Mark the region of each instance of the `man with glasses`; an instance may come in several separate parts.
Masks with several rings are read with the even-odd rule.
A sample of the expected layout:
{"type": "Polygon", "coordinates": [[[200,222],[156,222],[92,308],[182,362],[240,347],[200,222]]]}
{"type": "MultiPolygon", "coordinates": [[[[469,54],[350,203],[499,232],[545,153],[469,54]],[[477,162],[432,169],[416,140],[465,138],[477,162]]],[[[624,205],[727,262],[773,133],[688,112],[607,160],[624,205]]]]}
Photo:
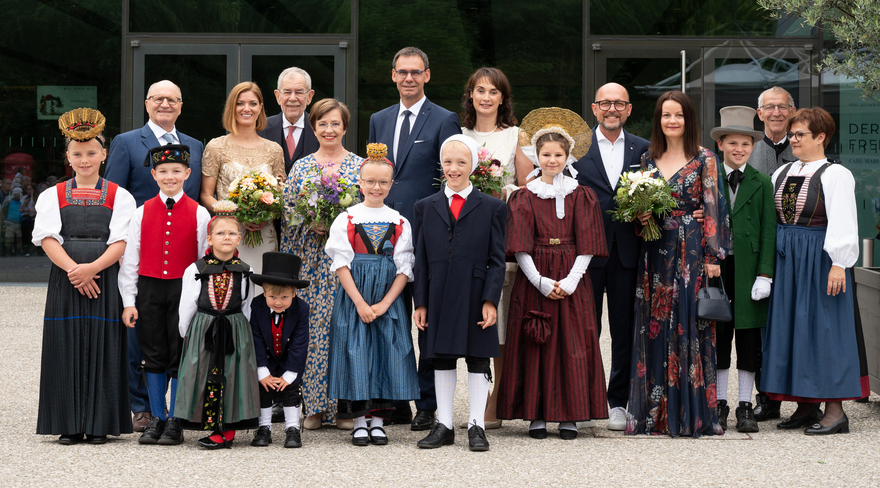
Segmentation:
{"type": "Polygon", "coordinates": [[[633,337],[634,309],[638,260],[642,241],[636,234],[632,223],[613,222],[607,211],[614,208],[613,197],[621,174],[640,169],[640,157],[648,150],[648,141],[624,131],[623,126],[632,110],[627,90],[617,83],[607,83],[597,90],[591,108],[599,123],[593,130],[592,143],[587,154],[574,164],[580,184],[590,187],[596,194],[600,203],[609,254],[608,258],[593,258],[589,265],[589,274],[593,290],[597,324],[601,335],[603,297],[607,292],[609,323],[612,345],[611,369],[607,394],[610,409],[607,429],[624,431],[626,424],[626,410],[629,394],[631,353],[633,337]]]}
{"type": "MultiPolygon", "coordinates": [[[[104,177],[129,191],[139,207],[159,193],[159,188],[150,171],[151,165],[147,159],[150,149],[171,144],[181,144],[189,147],[190,156],[189,165],[194,176],[185,181],[183,189],[187,196],[197,202],[200,190],[201,161],[203,150],[203,143],[176,130],[175,124],[183,105],[181,92],[178,86],[166,79],[149,86],[145,103],[149,119],[143,127],[121,134],[113,139],[110,147],[104,177]]],[[[130,403],[133,414],[133,430],[142,432],[151,419],[147,388],[141,373],[142,354],[138,342],[137,326],[127,329],[130,403]]]]}
{"type": "Polygon", "coordinates": [[[794,100],[788,91],[775,85],[762,93],[758,99],[757,114],[760,120],[764,122],[764,140],[755,143],[752,155],[749,160],[749,165],[763,173],[770,176],[787,161],[793,161],[797,159],[793,155],[785,130],[786,122],[796,111],[794,100]]]}
{"type": "Polygon", "coordinates": [[[296,67],[290,67],[281,72],[278,78],[277,87],[275,91],[276,100],[281,109],[281,113],[267,118],[266,128],[258,133],[261,137],[278,143],[283,148],[285,165],[285,174],[289,174],[294,162],[317,151],[320,145],[308,120],[309,114],[305,110],[311,102],[315,92],[312,88],[310,75],[303,69],[296,67]]]}
{"type": "MultiPolygon", "coordinates": [[[[397,87],[400,97],[400,102],[372,115],[370,119],[369,143],[385,143],[388,148],[388,159],[394,163],[394,181],[385,203],[399,212],[412,223],[415,202],[436,193],[439,189],[436,184],[441,176],[439,151],[442,143],[450,136],[461,133],[460,119],[457,115],[429,101],[424,94],[424,85],[430,80],[431,74],[427,55],[417,47],[405,47],[393,57],[391,76],[397,87]]],[[[434,386],[434,371],[430,359],[420,357],[418,370],[421,398],[415,402],[417,411],[411,422],[411,430],[428,430],[432,427],[436,405],[434,386]]],[[[409,423],[411,412],[409,402],[394,402],[393,423],[409,423]]],[[[412,317],[412,286],[408,283],[403,293],[408,317],[412,317]]],[[[420,350],[425,350],[425,334],[420,330],[418,334],[420,350]]]]}

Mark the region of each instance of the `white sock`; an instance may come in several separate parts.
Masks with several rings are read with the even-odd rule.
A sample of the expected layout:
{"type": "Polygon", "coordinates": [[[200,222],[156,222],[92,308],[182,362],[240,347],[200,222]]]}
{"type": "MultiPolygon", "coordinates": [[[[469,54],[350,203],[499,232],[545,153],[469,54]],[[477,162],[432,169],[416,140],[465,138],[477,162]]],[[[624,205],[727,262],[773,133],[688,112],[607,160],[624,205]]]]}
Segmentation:
{"type": "Polygon", "coordinates": [[[727,394],[729,373],[729,369],[724,369],[722,370],[717,370],[717,384],[716,388],[717,400],[727,400],[727,394]]]}
{"type": "Polygon", "coordinates": [[[271,407],[267,408],[260,408],[259,425],[261,427],[266,426],[270,428],[270,431],[272,426],[271,422],[272,414],[272,408],[271,407]]]}
{"type": "Polygon", "coordinates": [[[435,370],[435,388],[437,404],[438,421],[449,429],[453,429],[453,413],[454,395],[457,378],[455,369],[450,370],[435,370]]]}
{"type": "Polygon", "coordinates": [[[361,438],[368,437],[368,430],[357,430],[360,428],[366,429],[367,427],[366,417],[364,416],[353,419],[354,426],[353,435],[356,438],[361,438]]]}
{"type": "Polygon", "coordinates": [[[560,430],[570,430],[577,431],[577,427],[575,422],[560,422],[559,427],[560,430]]]}
{"type": "Polygon", "coordinates": [[[750,372],[742,370],[738,370],[739,396],[739,402],[750,402],[755,379],[755,372],[750,372]]]}
{"type": "Polygon", "coordinates": [[[375,437],[385,437],[382,430],[377,430],[373,433],[373,429],[381,429],[384,425],[384,419],[373,416],[371,420],[370,425],[370,434],[375,437]]]}
{"type": "Polygon", "coordinates": [[[485,430],[484,416],[488,399],[489,385],[489,381],[485,373],[468,373],[468,385],[470,409],[470,417],[468,420],[469,427],[474,424],[485,430]]]}
{"type": "Polygon", "coordinates": [[[544,420],[535,420],[530,423],[529,430],[546,429],[546,424],[544,420]]]}
{"type": "Polygon", "coordinates": [[[300,428],[300,406],[294,406],[292,407],[283,407],[283,409],[285,420],[285,430],[291,427],[298,429],[300,428]]]}

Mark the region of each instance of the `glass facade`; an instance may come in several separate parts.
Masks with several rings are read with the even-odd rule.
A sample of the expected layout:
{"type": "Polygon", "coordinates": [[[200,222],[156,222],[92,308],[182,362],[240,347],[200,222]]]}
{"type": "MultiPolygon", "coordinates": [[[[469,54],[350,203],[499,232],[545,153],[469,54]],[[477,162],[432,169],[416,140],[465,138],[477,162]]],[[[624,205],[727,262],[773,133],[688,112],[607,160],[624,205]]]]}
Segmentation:
{"type": "MultiPolygon", "coordinates": [[[[144,124],[143,97],[151,82],[170,78],[181,86],[185,103],[178,124],[182,131],[205,142],[224,133],[220,119],[228,90],[238,81],[253,80],[262,87],[269,115],[279,112],[272,93],[280,70],[295,64],[312,74],[315,100],[332,96],[345,101],[354,113],[345,144],[352,150],[363,153],[371,114],[399,101],[391,76],[391,58],[401,48],[413,44],[429,54],[432,76],[425,93],[436,104],[461,113],[461,95],[468,76],[480,66],[497,66],[505,72],[512,83],[515,114],[520,120],[533,108],[558,105],[582,113],[590,124],[596,123],[589,108],[597,86],[613,80],[629,88],[634,109],[626,129],[649,138],[654,101],[662,91],[681,88],[683,50],[686,91],[696,102],[704,134],[719,122],[718,108],[732,104],[755,106],[758,93],[777,84],[791,91],[799,107],[824,106],[839,124],[829,151],[856,174],[860,234],[874,238],[880,210],[880,105],[862,100],[852,81],[815,71],[822,56],[834,54],[835,45],[796,19],[773,20],[751,0],[635,0],[627,3],[608,0],[457,0],[414,0],[403,3],[390,0],[210,0],[77,0],[69,2],[22,1],[7,4],[0,26],[0,149],[5,177],[28,176],[35,183],[68,176],[56,116],[79,105],[97,108],[106,116],[108,137],[144,124]]],[[[38,258],[29,258],[28,273],[1,271],[0,281],[44,280],[50,265],[34,265],[38,258]]],[[[2,230],[3,253],[10,253],[2,230]]]]}

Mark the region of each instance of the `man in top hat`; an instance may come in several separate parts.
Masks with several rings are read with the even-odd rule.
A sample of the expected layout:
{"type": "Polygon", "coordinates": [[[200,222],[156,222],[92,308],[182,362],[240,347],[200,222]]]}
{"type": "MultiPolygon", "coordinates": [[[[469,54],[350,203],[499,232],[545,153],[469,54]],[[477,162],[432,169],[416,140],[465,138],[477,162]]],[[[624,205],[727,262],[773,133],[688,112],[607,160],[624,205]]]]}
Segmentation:
{"type": "MultiPolygon", "coordinates": [[[[171,144],[181,144],[189,147],[189,167],[196,176],[185,181],[184,190],[188,197],[197,202],[200,190],[203,143],[178,131],[176,127],[176,121],[180,115],[183,103],[180,89],[172,81],[164,80],[150,85],[144,105],[150,120],[142,127],[119,135],[111,141],[104,177],[129,191],[139,206],[155,196],[159,189],[150,172],[150,165],[143,165],[150,149],[171,144]]],[[[142,356],[135,329],[128,329],[129,388],[131,408],[134,414],[133,425],[135,431],[142,431],[150,419],[148,391],[141,379],[140,367],[142,356]]]]}
{"type": "Polygon", "coordinates": [[[730,410],[727,399],[727,387],[731,362],[732,342],[736,344],[739,392],[736,412],[736,427],[739,432],[759,432],[751,401],[752,390],[761,362],[761,333],[766,324],[774,265],[776,221],[773,186],[770,177],[751,167],[749,162],[756,144],[763,144],[764,134],[753,129],[755,110],[744,106],[729,106],[721,109],[721,126],[710,131],[711,137],[716,140],[723,158],[720,173],[727,183],[725,187],[729,208],[731,239],[729,255],[722,263],[722,277],[733,311],[733,321],[725,323],[717,322],[717,390],[719,423],[726,430],[730,410]]]}
{"type": "Polygon", "coordinates": [[[299,428],[302,398],[301,387],[308,349],[309,332],[309,305],[303,299],[296,296],[296,289],[309,286],[309,281],[300,279],[301,257],[282,252],[267,252],[262,255],[264,274],[254,274],[249,278],[257,285],[262,286],[264,293],[254,298],[251,304],[251,322],[260,386],[260,413],[259,426],[251,445],[263,448],[271,443],[272,415],[273,401],[280,401],[284,415],[286,437],[284,447],[297,448],[302,446],[299,428]]]}
{"type": "Polygon", "coordinates": [[[207,247],[207,229],[210,219],[210,213],[184,192],[184,183],[191,175],[189,147],[179,145],[166,145],[151,149],[146,159],[152,166],[151,175],[159,188],[158,195],[148,200],[135,211],[129,225],[129,235],[119,274],[118,285],[124,308],[122,318],[125,325],[136,331],[143,356],[141,364],[149,394],[150,419],[139,442],[143,444],[180,444],[183,439],[180,423],[174,416],[174,402],[182,343],[178,327],[178,312],[184,270],[204,254],[207,247]],[[171,402],[167,418],[165,399],[169,375],[171,379],[171,402]]]}

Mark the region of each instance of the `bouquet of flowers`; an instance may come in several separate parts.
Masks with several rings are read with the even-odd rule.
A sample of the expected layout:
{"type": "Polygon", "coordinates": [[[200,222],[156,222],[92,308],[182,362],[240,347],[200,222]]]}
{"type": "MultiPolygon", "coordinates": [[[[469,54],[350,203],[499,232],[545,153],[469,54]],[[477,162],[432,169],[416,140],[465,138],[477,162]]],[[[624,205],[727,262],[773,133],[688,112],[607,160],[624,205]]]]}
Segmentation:
{"type": "MultiPolygon", "coordinates": [[[[478,164],[470,176],[471,183],[479,190],[484,193],[491,195],[501,195],[504,186],[509,176],[509,172],[504,168],[498,159],[494,159],[484,144],[478,151],[478,164]]],[[[445,177],[443,177],[440,182],[445,183],[445,177]]]]}
{"type": "MultiPolygon", "coordinates": [[[[278,180],[274,177],[265,173],[257,171],[252,171],[234,180],[229,186],[229,195],[227,199],[237,205],[237,209],[234,214],[235,218],[243,224],[260,224],[281,217],[283,210],[283,202],[281,190],[278,180]]],[[[250,247],[259,247],[262,243],[262,236],[260,231],[254,231],[246,230],[243,242],[250,247]]]]}
{"type": "MultiPolygon", "coordinates": [[[[624,222],[630,222],[638,218],[639,214],[650,212],[661,218],[665,217],[670,211],[676,208],[677,204],[672,195],[672,190],[662,177],[656,179],[652,176],[657,170],[649,171],[639,171],[629,172],[621,175],[618,189],[614,197],[617,209],[607,211],[615,221],[624,222]]],[[[660,231],[655,220],[651,218],[642,230],[642,237],[647,241],[657,240],[660,236],[660,231]]]]}
{"type": "Polygon", "coordinates": [[[359,189],[355,182],[336,174],[327,175],[322,172],[325,165],[317,164],[305,180],[293,206],[286,210],[290,213],[289,225],[303,225],[329,229],[336,217],[345,210],[359,201],[359,189]]]}

